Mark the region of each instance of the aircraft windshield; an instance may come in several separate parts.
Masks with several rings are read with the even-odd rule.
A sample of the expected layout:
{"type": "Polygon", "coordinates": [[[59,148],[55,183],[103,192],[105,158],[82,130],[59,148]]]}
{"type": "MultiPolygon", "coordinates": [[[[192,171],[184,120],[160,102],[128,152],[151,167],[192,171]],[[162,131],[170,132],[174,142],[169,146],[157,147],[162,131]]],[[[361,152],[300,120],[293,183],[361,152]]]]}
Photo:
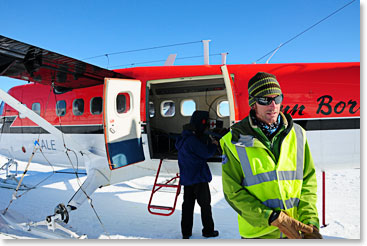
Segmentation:
{"type": "Polygon", "coordinates": [[[0,108],[0,115],[3,115],[4,103],[5,102],[1,101],[0,108]]]}

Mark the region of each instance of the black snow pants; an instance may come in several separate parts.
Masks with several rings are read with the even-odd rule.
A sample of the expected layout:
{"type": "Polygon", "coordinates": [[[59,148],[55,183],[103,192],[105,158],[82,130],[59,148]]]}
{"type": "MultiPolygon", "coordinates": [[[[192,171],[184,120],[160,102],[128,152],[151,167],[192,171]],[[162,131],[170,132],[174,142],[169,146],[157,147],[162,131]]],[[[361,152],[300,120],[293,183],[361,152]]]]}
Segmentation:
{"type": "Polygon", "coordinates": [[[201,217],[203,228],[201,233],[212,233],[214,230],[214,224],[212,216],[211,205],[211,198],[210,191],[208,183],[204,182],[205,183],[200,183],[192,185],[188,185],[184,186],[184,195],[182,207],[182,211],[181,230],[183,236],[191,236],[192,234],[193,220],[195,201],[196,200],[201,208],[201,217]]]}

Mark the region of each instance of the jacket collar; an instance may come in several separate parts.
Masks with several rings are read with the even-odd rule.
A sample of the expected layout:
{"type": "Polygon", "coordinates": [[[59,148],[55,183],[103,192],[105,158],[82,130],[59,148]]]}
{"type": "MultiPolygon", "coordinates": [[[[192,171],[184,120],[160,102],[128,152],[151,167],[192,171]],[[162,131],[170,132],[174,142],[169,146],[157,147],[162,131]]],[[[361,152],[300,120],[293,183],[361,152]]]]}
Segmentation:
{"type": "MultiPolygon", "coordinates": [[[[260,128],[252,121],[250,116],[247,116],[247,117],[232,126],[231,127],[232,138],[232,142],[237,142],[240,137],[240,135],[246,135],[259,136],[260,128]]],[[[290,131],[293,126],[293,122],[292,118],[289,114],[285,114],[281,112],[280,112],[283,122],[283,127],[286,131],[285,135],[286,134],[290,131]]]]}

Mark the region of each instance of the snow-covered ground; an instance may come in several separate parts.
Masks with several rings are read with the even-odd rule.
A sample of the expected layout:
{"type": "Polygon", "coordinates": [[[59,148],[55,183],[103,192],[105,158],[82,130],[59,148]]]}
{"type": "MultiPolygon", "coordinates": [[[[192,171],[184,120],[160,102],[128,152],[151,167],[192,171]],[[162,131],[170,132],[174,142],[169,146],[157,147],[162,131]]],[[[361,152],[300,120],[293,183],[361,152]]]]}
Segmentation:
{"type": "MultiPolygon", "coordinates": [[[[180,225],[182,194],[179,196],[175,213],[170,216],[159,216],[150,214],[147,209],[152,187],[154,180],[154,176],[147,176],[100,189],[92,195],[92,203],[102,223],[97,218],[89,203],[85,202],[79,209],[71,213],[69,224],[77,234],[86,234],[89,239],[181,239],[180,225]]],[[[325,239],[361,239],[360,230],[361,226],[360,211],[360,169],[346,169],[326,171],[326,227],[320,230],[325,239]]],[[[57,173],[53,174],[52,168],[32,163],[25,179],[24,183],[32,186],[49,176],[42,184],[26,193],[11,204],[8,211],[9,215],[15,216],[18,220],[27,219],[33,221],[40,221],[52,214],[56,205],[62,202],[66,204],[78,188],[78,181],[74,174],[57,173]]],[[[233,209],[228,205],[223,196],[220,176],[215,176],[210,184],[212,197],[212,207],[215,226],[221,234],[215,239],[239,239],[237,216],[233,209]]],[[[4,239],[19,238],[37,238],[24,232],[14,231],[5,225],[4,221],[0,218],[0,238],[4,239]]],[[[192,239],[204,239],[201,235],[200,207],[196,204],[193,233],[192,239]]],[[[168,206],[172,204],[174,192],[161,192],[156,195],[154,203],[168,206]]],[[[4,210],[8,205],[14,191],[10,189],[0,188],[0,211],[4,210]]],[[[322,175],[318,169],[317,173],[318,183],[318,204],[320,223],[322,223],[322,175]]],[[[7,161],[5,157],[0,156],[0,166],[7,161]]],[[[20,162],[19,170],[24,170],[26,163],[20,162]]],[[[0,177],[5,178],[5,171],[0,170],[0,177]]],[[[80,175],[80,182],[85,179],[86,175],[80,175]]]]}

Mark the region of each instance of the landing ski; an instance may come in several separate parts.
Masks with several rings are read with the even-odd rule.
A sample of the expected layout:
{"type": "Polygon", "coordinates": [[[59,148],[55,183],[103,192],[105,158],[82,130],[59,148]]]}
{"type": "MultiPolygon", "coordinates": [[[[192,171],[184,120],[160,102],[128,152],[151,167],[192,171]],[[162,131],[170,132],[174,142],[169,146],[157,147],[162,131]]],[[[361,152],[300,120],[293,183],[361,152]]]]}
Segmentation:
{"type": "Polygon", "coordinates": [[[53,221],[47,222],[46,220],[42,221],[36,222],[29,221],[21,216],[16,214],[14,211],[8,210],[5,214],[3,209],[0,213],[0,227],[3,227],[3,229],[8,229],[5,233],[11,234],[12,230],[23,232],[23,236],[36,238],[47,239],[85,239],[88,237],[85,235],[78,235],[77,233],[73,232],[71,226],[67,225],[60,221],[53,221]]]}
{"type": "MultiPolygon", "coordinates": [[[[14,191],[17,187],[19,182],[14,176],[9,176],[5,179],[0,178],[0,188],[14,189],[14,191]]],[[[35,187],[30,187],[24,184],[21,184],[18,189],[19,190],[29,190],[34,188],[35,187]]]]}

